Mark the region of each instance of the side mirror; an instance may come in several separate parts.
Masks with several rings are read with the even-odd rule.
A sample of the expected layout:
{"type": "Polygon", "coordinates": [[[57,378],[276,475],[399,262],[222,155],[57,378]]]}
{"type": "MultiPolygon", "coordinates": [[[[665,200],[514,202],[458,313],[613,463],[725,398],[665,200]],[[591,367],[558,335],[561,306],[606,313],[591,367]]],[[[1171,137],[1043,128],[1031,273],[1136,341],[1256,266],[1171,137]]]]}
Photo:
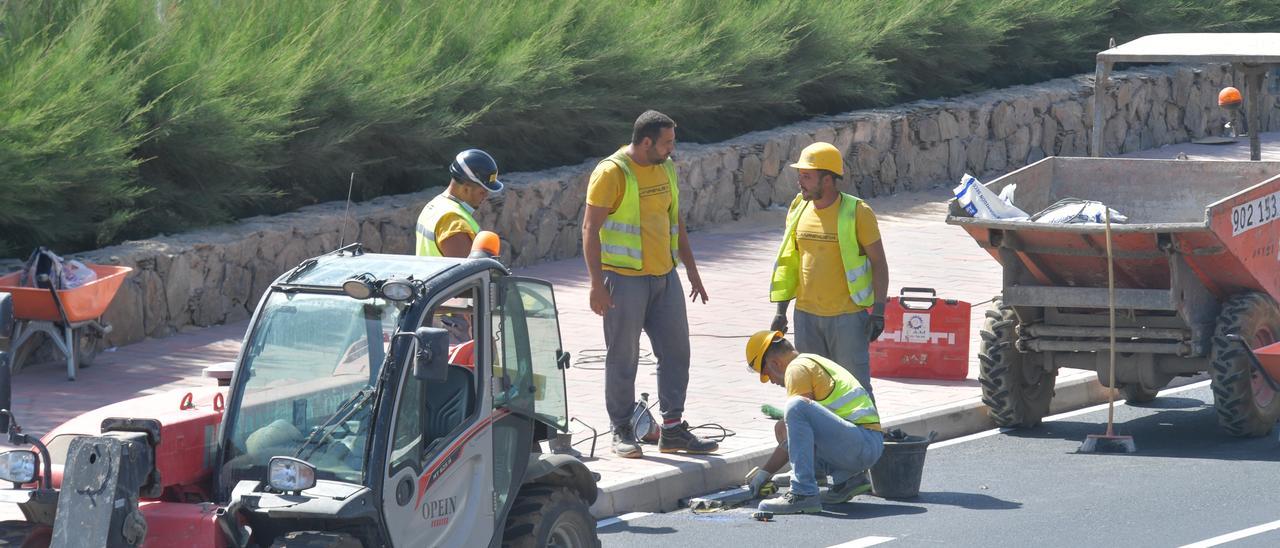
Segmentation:
{"type": "Polygon", "coordinates": [[[425,382],[444,382],[448,375],[448,352],[449,332],[445,329],[429,327],[421,327],[413,334],[416,341],[416,350],[414,358],[413,373],[414,377],[425,382]]]}

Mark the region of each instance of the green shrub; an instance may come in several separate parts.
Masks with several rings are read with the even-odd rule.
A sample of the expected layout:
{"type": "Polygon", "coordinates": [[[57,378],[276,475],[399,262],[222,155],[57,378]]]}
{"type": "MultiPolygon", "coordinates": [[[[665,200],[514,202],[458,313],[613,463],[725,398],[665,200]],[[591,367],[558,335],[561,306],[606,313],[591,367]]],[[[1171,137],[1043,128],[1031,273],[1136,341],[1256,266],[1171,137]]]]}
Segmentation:
{"type": "Polygon", "coordinates": [[[1093,69],[1093,55],[1112,37],[1121,42],[1151,32],[1266,30],[1280,21],[1280,2],[1234,0],[595,0],[462,2],[439,0],[0,0],[0,256],[23,254],[38,243],[73,251],[342,198],[354,173],[357,200],[445,183],[444,167],[459,148],[478,146],[494,152],[505,171],[544,168],[604,155],[628,140],[632,119],[645,108],[664,110],[679,121],[681,140],[708,142],[821,114],[1036,81],[1093,69]]]}

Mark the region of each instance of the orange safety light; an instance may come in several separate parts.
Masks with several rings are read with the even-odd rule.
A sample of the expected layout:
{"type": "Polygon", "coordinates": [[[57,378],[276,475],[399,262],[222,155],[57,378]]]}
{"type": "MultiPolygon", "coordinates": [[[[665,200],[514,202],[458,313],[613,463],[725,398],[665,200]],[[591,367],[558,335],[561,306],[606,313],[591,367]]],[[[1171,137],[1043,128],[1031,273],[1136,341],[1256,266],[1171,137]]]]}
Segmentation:
{"type": "Polygon", "coordinates": [[[1231,109],[1237,108],[1242,104],[1242,96],[1240,92],[1237,88],[1228,86],[1221,90],[1218,97],[1218,106],[1231,109]]]}

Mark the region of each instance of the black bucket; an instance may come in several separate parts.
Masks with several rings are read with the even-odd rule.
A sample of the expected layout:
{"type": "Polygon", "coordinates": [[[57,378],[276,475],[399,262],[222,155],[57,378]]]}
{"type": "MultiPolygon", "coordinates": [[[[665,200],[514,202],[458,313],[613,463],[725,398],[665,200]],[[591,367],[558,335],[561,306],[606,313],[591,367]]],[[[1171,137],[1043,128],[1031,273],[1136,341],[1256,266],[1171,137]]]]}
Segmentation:
{"type": "Polygon", "coordinates": [[[922,472],[928,446],[937,434],[931,432],[928,437],[914,436],[909,435],[898,441],[885,440],[883,454],[870,471],[873,494],[888,499],[904,499],[918,497],[922,476],[922,472]]]}

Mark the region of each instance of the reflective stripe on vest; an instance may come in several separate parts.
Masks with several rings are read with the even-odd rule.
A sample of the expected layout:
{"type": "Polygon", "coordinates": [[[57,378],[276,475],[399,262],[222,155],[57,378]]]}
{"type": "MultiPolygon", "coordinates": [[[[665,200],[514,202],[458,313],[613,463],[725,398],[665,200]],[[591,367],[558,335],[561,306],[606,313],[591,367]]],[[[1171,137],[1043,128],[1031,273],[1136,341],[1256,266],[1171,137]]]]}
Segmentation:
{"type": "MultiPolygon", "coordinates": [[[[853,303],[863,308],[869,308],[874,302],[874,297],[870,264],[857,242],[856,227],[856,210],[860,199],[842,192],[839,206],[837,231],[841,257],[850,297],[853,303]]],[[[785,234],[775,262],[770,287],[770,301],[780,302],[794,299],[799,282],[800,256],[796,239],[796,229],[800,216],[811,203],[798,194],[789,208],[785,234]]]]}
{"type": "Polygon", "coordinates": [[[424,208],[417,221],[415,242],[416,255],[423,256],[439,257],[443,256],[436,240],[435,228],[444,215],[451,212],[457,214],[467,222],[474,234],[480,232],[480,227],[473,217],[471,208],[465,204],[451,197],[446,191],[432,199],[424,208]]]}
{"type": "Polygon", "coordinates": [[[880,423],[878,413],[869,395],[852,374],[831,360],[816,354],[799,354],[796,359],[807,359],[819,365],[833,380],[832,392],[825,398],[817,402],[838,416],[852,423],[862,425],[880,423]]]}
{"type": "MultiPolygon", "coordinates": [[[[639,270],[643,268],[640,204],[638,183],[629,166],[624,148],[604,160],[614,163],[622,169],[625,179],[625,183],[622,200],[617,209],[607,217],[600,231],[601,241],[601,260],[603,264],[626,269],[639,270]]],[[[676,173],[673,162],[669,159],[662,164],[666,172],[670,189],[671,203],[669,208],[670,230],[670,250],[674,266],[678,258],[678,226],[679,197],[676,173]]]]}

